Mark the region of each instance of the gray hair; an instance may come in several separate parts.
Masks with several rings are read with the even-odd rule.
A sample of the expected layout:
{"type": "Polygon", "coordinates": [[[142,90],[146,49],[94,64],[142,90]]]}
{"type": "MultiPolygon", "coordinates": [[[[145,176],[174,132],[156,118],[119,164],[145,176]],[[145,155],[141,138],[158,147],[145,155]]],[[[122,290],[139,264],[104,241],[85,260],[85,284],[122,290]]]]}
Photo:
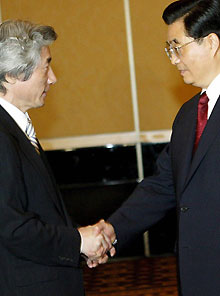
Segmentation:
{"type": "Polygon", "coordinates": [[[23,81],[28,80],[31,76],[34,70],[40,62],[41,52],[42,47],[50,45],[54,41],[57,39],[57,35],[53,28],[49,26],[37,25],[32,23],[28,21],[16,20],[7,20],[0,25],[0,92],[6,94],[7,90],[3,84],[3,82],[7,82],[6,76],[15,78],[23,81]]]}

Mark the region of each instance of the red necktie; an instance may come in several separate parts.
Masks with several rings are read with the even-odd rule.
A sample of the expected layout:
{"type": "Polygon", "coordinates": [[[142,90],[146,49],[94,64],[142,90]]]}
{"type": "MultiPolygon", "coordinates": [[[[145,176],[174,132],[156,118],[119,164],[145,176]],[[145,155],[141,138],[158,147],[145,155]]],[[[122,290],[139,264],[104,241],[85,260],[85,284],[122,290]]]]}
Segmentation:
{"type": "Polygon", "coordinates": [[[199,143],[200,138],[202,134],[207,122],[208,104],[209,99],[205,91],[200,97],[198,104],[197,122],[196,136],[195,139],[194,148],[194,152],[195,152],[199,143]]]}

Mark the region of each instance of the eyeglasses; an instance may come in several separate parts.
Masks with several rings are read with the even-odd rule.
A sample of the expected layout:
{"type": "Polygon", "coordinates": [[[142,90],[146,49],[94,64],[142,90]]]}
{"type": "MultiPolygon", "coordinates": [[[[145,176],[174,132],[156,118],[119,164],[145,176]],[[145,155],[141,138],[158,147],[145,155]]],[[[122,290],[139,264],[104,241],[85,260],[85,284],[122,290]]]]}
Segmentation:
{"type": "Polygon", "coordinates": [[[173,47],[170,43],[167,42],[167,47],[165,47],[165,51],[170,60],[172,59],[172,55],[174,54],[177,58],[180,58],[182,54],[181,51],[182,48],[202,38],[197,38],[199,39],[195,39],[180,46],[173,47]]]}

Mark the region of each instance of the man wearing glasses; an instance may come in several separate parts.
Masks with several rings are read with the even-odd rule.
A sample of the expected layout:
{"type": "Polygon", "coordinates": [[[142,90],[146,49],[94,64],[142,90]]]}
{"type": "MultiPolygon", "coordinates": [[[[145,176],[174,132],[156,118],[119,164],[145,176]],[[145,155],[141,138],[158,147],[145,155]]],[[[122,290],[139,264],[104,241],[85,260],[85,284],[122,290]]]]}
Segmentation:
{"type": "Polygon", "coordinates": [[[104,231],[110,236],[116,233],[117,241],[117,248],[121,249],[134,236],[145,231],[163,217],[172,208],[177,207],[178,224],[177,239],[179,285],[180,296],[220,296],[220,290],[220,102],[219,98],[220,92],[220,0],[180,0],[168,5],[163,14],[163,18],[168,27],[167,43],[166,52],[172,64],[176,66],[186,84],[190,84],[201,88],[201,92],[184,104],[178,113],[174,122],[171,140],[159,157],[157,163],[157,170],[154,176],[144,179],[129,198],[109,219],[104,231]]]}

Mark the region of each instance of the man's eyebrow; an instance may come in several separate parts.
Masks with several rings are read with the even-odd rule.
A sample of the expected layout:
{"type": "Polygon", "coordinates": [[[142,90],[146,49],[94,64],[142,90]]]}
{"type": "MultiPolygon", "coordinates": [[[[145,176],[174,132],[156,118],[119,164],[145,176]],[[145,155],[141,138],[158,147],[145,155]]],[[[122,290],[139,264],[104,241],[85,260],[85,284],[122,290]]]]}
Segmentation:
{"type": "Polygon", "coordinates": [[[176,44],[180,44],[180,43],[176,38],[171,41],[176,44]]]}
{"type": "Polygon", "coordinates": [[[167,42],[169,45],[173,43],[178,44],[180,44],[178,40],[176,38],[170,41],[167,41],[167,42]]]}

